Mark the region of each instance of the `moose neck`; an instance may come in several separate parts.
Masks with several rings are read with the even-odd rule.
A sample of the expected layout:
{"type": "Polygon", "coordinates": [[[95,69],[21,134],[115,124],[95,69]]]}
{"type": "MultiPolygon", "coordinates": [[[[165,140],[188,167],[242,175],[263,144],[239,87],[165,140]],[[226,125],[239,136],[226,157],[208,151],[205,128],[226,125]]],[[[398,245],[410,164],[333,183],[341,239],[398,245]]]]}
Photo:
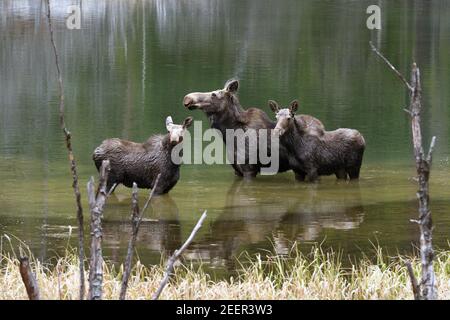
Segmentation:
{"type": "Polygon", "coordinates": [[[207,113],[208,118],[210,122],[212,128],[218,129],[222,134],[225,140],[226,129],[237,129],[240,125],[240,115],[242,111],[244,111],[236,97],[233,97],[228,105],[224,109],[223,111],[219,112],[211,113],[207,113]]]}
{"type": "MultiPolygon", "coordinates": [[[[166,152],[163,153],[167,156],[168,156],[168,160],[169,158],[171,164],[175,167],[179,167],[181,165],[173,163],[172,158],[172,151],[174,147],[178,145],[179,144],[173,145],[170,141],[170,135],[169,133],[165,135],[164,135],[161,142],[163,148],[166,152]]],[[[180,151],[179,155],[182,156],[183,154],[183,150],[180,150],[180,151]]]]}
{"type": "Polygon", "coordinates": [[[302,128],[301,124],[299,124],[297,119],[294,117],[289,123],[289,125],[286,129],[285,133],[283,135],[283,141],[287,142],[287,146],[296,148],[296,147],[304,145],[305,141],[304,140],[304,131],[302,128]]]}

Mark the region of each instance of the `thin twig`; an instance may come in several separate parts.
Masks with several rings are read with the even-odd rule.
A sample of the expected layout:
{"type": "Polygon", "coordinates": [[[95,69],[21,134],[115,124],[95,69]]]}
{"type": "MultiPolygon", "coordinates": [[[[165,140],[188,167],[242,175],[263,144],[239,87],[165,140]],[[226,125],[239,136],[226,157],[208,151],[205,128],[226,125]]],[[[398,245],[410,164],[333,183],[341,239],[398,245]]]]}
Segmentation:
{"type": "Polygon", "coordinates": [[[59,263],[56,267],[57,275],[58,291],[58,295],[60,300],[62,300],[62,296],[61,283],[61,266],[59,263]]]}
{"type": "Polygon", "coordinates": [[[190,244],[193,240],[196,234],[202,225],[203,222],[207,216],[207,211],[205,210],[188,238],[181,248],[175,251],[173,255],[169,258],[164,276],[162,280],[158,289],[152,297],[152,300],[157,300],[161,294],[168,282],[170,277],[173,273],[174,269],[174,264],[178,259],[184,251],[190,244]]]}
{"type": "Polygon", "coordinates": [[[413,89],[413,88],[408,82],[404,76],[386,59],[378,50],[372,43],[371,40],[369,43],[373,51],[386,63],[389,67],[398,77],[407,87],[411,92],[413,89]]]}
{"type": "Polygon", "coordinates": [[[51,19],[50,0],[46,0],[47,4],[47,16],[50,35],[50,39],[53,49],[58,80],[59,90],[59,119],[60,127],[64,134],[73,181],[72,188],[73,186],[77,209],[78,233],[79,272],[79,279],[80,283],[79,292],[79,299],[84,300],[85,288],[84,265],[84,222],[83,211],[81,201],[81,194],[79,188],[77,168],[72,148],[71,135],[68,129],[66,128],[64,112],[64,91],[63,80],[59,63],[59,59],[56,46],[53,35],[53,31],[51,19]]]}
{"type": "Polygon", "coordinates": [[[110,189],[107,195],[108,199],[110,197],[117,185],[117,183],[114,183],[110,189]]]}
{"type": "Polygon", "coordinates": [[[124,301],[126,294],[129,279],[131,272],[131,268],[134,250],[141,221],[143,217],[145,211],[153,197],[155,191],[158,185],[160,174],[158,174],[150,194],[142,211],[139,210],[138,199],[138,188],[136,183],[133,183],[132,200],[132,218],[131,216],[132,234],[129,243],[125,262],[121,288],[119,299],[124,301]]]}
{"type": "Polygon", "coordinates": [[[159,183],[159,181],[161,174],[158,174],[157,179],[156,177],[155,182],[151,191],[149,197],[146,202],[142,210],[141,216],[141,220],[151,200],[152,199],[157,186],[159,183]]]}
{"type": "Polygon", "coordinates": [[[419,300],[420,298],[420,287],[414,274],[414,272],[410,261],[406,261],[405,264],[407,268],[408,273],[410,278],[412,288],[415,300],[419,300]]]}
{"type": "Polygon", "coordinates": [[[431,141],[427,157],[427,161],[429,165],[431,165],[432,159],[432,154],[434,150],[436,140],[436,136],[433,136],[431,141]]]}
{"type": "Polygon", "coordinates": [[[39,289],[34,275],[30,267],[29,261],[28,257],[22,257],[18,260],[20,260],[20,266],[19,268],[23,283],[24,283],[28,296],[30,300],[40,300],[39,289]]]}

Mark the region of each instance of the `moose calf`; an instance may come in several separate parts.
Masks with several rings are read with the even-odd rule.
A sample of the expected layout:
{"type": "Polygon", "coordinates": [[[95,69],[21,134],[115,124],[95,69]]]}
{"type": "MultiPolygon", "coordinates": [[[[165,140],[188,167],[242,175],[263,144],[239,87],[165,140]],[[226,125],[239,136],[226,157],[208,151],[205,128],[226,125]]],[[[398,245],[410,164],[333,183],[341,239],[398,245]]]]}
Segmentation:
{"type": "Polygon", "coordinates": [[[269,102],[271,109],[276,113],[277,123],[274,130],[274,134],[280,135],[280,142],[288,151],[292,155],[291,164],[296,175],[296,179],[303,181],[305,177],[310,181],[316,181],[320,175],[328,175],[335,174],[338,179],[358,179],[362,162],[363,155],[365,148],[365,140],[358,130],[343,128],[332,131],[323,131],[312,135],[308,129],[308,124],[303,117],[295,116],[298,106],[298,101],[294,100],[288,108],[280,109],[276,103],[269,102]]]}
{"type": "Polygon", "coordinates": [[[121,183],[128,187],[132,187],[134,181],[140,188],[153,188],[158,174],[161,174],[158,184],[153,192],[156,194],[163,194],[169,192],[176,184],[179,179],[179,169],[180,165],[173,162],[171,157],[172,149],[183,141],[183,136],[187,128],[192,124],[193,118],[189,117],[185,119],[182,125],[174,124],[170,115],[166,120],[166,126],[168,133],[165,135],[153,135],[145,143],[137,143],[116,138],[108,139],[102,142],[100,146],[96,148],[93,154],[93,159],[98,171],[103,160],[110,159],[110,171],[107,186],[108,191],[113,187],[121,183]]]}

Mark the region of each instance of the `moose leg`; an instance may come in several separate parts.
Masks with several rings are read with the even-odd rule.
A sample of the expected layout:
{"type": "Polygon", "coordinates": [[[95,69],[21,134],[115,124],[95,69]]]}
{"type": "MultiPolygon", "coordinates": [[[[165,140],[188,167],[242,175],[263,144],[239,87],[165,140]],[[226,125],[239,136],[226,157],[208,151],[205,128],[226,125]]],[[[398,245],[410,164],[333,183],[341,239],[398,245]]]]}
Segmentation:
{"type": "Polygon", "coordinates": [[[317,181],[319,177],[318,173],[317,168],[311,168],[307,170],[307,179],[309,182],[313,182],[317,181]]]}
{"type": "Polygon", "coordinates": [[[233,166],[235,176],[242,177],[243,175],[239,167],[240,166],[235,165],[237,164],[232,164],[232,168],[233,166]]]}
{"type": "Polygon", "coordinates": [[[159,180],[158,185],[154,186],[152,185],[151,189],[152,189],[154,196],[162,195],[163,194],[167,193],[172,189],[173,185],[167,185],[164,180],[160,176],[160,182],[159,180]]]}
{"type": "Polygon", "coordinates": [[[239,177],[243,177],[243,175],[240,171],[236,170],[234,170],[234,172],[235,176],[239,177]]]}
{"type": "Polygon", "coordinates": [[[348,168],[347,171],[350,178],[350,180],[359,179],[360,171],[360,167],[358,166],[356,167],[348,168]]]}
{"type": "Polygon", "coordinates": [[[295,175],[295,179],[298,181],[305,181],[306,175],[306,173],[302,171],[294,171],[295,175]]]}
{"type": "Polygon", "coordinates": [[[244,179],[249,180],[250,180],[256,177],[257,173],[252,171],[244,171],[243,174],[244,179]]]}
{"type": "Polygon", "coordinates": [[[239,168],[242,173],[242,176],[246,179],[252,179],[256,177],[258,173],[258,168],[256,165],[246,164],[241,164],[243,165],[239,165],[239,168]]]}
{"type": "Polygon", "coordinates": [[[339,179],[346,180],[347,178],[347,172],[343,167],[342,169],[338,169],[335,173],[337,179],[339,179]]]}

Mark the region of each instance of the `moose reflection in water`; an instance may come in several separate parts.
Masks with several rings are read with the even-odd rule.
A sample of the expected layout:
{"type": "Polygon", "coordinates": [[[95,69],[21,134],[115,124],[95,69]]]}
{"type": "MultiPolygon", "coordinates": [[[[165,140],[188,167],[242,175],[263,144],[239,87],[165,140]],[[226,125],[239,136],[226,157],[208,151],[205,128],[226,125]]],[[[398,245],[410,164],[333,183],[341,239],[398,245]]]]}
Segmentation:
{"type": "Polygon", "coordinates": [[[261,243],[261,247],[268,247],[263,242],[272,241],[277,254],[286,254],[294,242],[321,241],[321,230],[326,229],[346,230],[356,228],[364,221],[364,211],[358,182],[336,182],[334,187],[336,192],[330,193],[319,192],[320,185],[306,185],[297,184],[291,191],[283,193],[276,192],[276,185],[263,186],[252,181],[236,180],[229,188],[226,198],[223,213],[214,221],[210,224],[207,236],[197,240],[185,254],[187,259],[209,262],[212,266],[225,268],[230,271],[235,269],[235,261],[241,250],[261,243]],[[267,198],[269,188],[274,188],[273,197],[267,198]]]}
{"type": "MultiPolygon", "coordinates": [[[[155,252],[155,257],[159,255],[168,256],[172,254],[182,244],[179,213],[179,210],[175,202],[169,194],[158,196],[153,198],[141,224],[137,239],[137,248],[142,248],[146,251],[155,252]]],[[[128,243],[131,232],[130,215],[123,216],[124,209],[123,206],[129,207],[129,199],[121,201],[114,201],[114,194],[108,205],[107,213],[105,215],[103,231],[104,245],[107,250],[107,254],[111,253],[110,259],[115,262],[122,262],[124,248],[127,248],[128,243]],[[116,218],[112,219],[108,217],[121,217],[120,221],[116,218]]]]}

